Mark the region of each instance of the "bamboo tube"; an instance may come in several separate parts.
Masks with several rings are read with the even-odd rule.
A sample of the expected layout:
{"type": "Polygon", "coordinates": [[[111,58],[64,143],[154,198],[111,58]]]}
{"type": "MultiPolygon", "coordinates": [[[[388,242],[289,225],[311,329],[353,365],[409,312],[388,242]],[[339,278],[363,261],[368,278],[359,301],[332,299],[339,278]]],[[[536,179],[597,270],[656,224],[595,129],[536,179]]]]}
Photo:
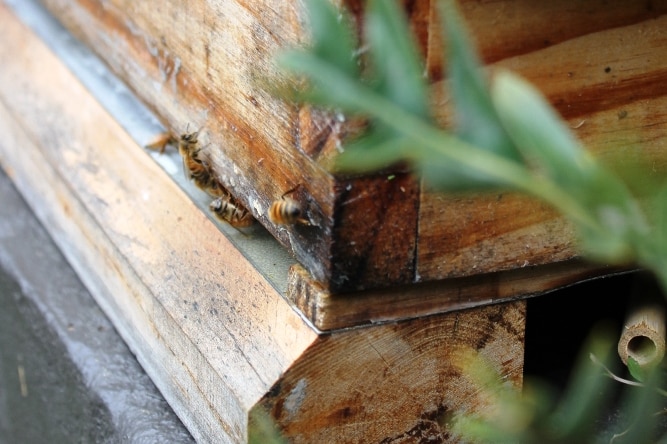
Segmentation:
{"type": "Polygon", "coordinates": [[[650,280],[640,274],[637,282],[639,288],[635,289],[632,296],[635,301],[626,318],[623,330],[618,343],[618,354],[626,366],[628,362],[628,357],[632,357],[642,369],[648,369],[660,364],[665,354],[666,342],[665,311],[664,302],[661,295],[657,296],[658,291],[650,284],[650,280]],[[646,287],[647,283],[651,287],[646,287]]]}
{"type": "Polygon", "coordinates": [[[665,351],[665,315],[663,307],[658,305],[645,305],[637,308],[630,313],[626,320],[622,334],[618,342],[618,352],[624,364],[627,365],[628,357],[632,357],[642,368],[650,368],[660,363],[664,357],[665,351]]]}

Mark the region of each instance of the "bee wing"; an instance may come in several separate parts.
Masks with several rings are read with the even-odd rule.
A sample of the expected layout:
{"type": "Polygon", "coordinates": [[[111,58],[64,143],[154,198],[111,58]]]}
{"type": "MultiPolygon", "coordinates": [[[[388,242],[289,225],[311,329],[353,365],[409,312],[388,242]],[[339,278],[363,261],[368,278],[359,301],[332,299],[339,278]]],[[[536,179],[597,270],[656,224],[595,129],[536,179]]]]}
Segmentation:
{"type": "Polygon", "coordinates": [[[188,167],[186,156],[188,155],[183,155],[183,152],[181,157],[182,161],[182,170],[184,177],[186,181],[190,180],[190,172],[189,165],[188,167]]]}

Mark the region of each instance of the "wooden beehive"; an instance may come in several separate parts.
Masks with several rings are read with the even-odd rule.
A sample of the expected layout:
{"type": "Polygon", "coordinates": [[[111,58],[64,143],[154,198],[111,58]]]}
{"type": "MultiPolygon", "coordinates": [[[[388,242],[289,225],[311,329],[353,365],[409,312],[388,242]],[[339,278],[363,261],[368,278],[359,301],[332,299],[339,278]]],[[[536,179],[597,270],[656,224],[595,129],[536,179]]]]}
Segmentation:
{"type": "MultiPolygon", "coordinates": [[[[448,196],[430,192],[409,174],[349,178],[332,176],[325,166],[346,134],[347,123],[335,115],[286,103],[268,93],[265,82],[284,79],[274,66],[274,56],[284,48],[307,43],[307,20],[303,3],[250,1],[182,2],[78,1],[44,0],[44,4],[73,32],[96,51],[162,119],[167,127],[179,132],[187,128],[203,128],[210,144],[210,156],[220,180],[282,244],[289,248],[319,287],[331,294],[475,275],[568,260],[577,256],[570,227],[546,206],[516,195],[448,196]],[[267,211],[272,202],[297,185],[295,196],[304,206],[312,225],[278,226],[268,220],[267,211]]],[[[629,148],[652,152],[663,148],[666,128],[664,107],[666,55],[664,3],[593,2],[583,7],[575,1],[552,2],[539,7],[509,0],[488,5],[464,0],[461,7],[486,63],[516,70],[541,89],[590,148],[602,152],[629,148]]],[[[410,3],[408,14],[434,85],[444,80],[435,2],[424,0],[410,3]]],[[[361,3],[343,2],[362,21],[361,3]]],[[[446,105],[435,107],[443,117],[447,112],[446,105]]]]}
{"type": "MultiPolygon", "coordinates": [[[[105,113],[65,69],[2,9],[4,42],[21,42],[18,47],[2,45],[5,66],[0,79],[3,166],[26,191],[38,215],[74,240],[73,261],[97,276],[86,284],[104,289],[107,312],[117,313],[119,330],[141,335],[137,348],[171,393],[170,401],[187,405],[183,414],[209,439],[223,434],[232,442],[245,436],[245,414],[263,405],[296,442],[360,439],[399,439],[436,424],[442,411],[481,411],[484,403],[451,364],[451,350],[469,347],[490,358],[510,383],[520,387],[525,306],[520,298],[611,271],[578,261],[571,227],[546,205],[516,194],[452,195],[433,193],[409,173],[336,178],[326,168],[349,128],[341,117],[287,103],[268,93],[266,80],[282,81],[272,59],[282,48],[307,43],[307,20],[302,2],[212,1],[41,0],[71,32],[82,40],[175,132],[202,127],[208,154],[219,179],[299,262],[289,269],[285,294],[270,285],[162,174],[105,113]],[[293,197],[302,203],[312,225],[277,226],[266,217],[271,202],[298,185],[293,197]],[[397,380],[412,398],[395,393],[397,380]]],[[[543,5],[508,0],[490,3],[462,0],[461,7],[486,63],[516,70],[540,87],[588,147],[603,155],[629,149],[655,161],[655,171],[665,170],[660,155],[666,148],[667,2],[652,1],[649,6],[617,1],[587,3],[564,0],[543,5]]],[[[434,88],[445,82],[433,1],[421,0],[406,5],[434,88]]],[[[445,97],[433,96],[443,126],[449,113],[445,97]]],[[[361,22],[362,1],[345,3],[361,22]]]]}
{"type": "MultiPolygon", "coordinates": [[[[91,46],[174,131],[202,127],[209,138],[211,160],[220,180],[282,244],[289,248],[314,281],[328,293],[335,294],[501,271],[568,260],[577,256],[570,228],[545,205],[515,195],[447,196],[430,192],[410,174],[376,175],[354,178],[337,177],[327,172],[326,164],[346,135],[347,123],[338,116],[281,101],[267,91],[266,82],[284,79],[273,63],[275,55],[285,48],[308,43],[307,20],[303,4],[288,2],[159,2],[43,0],[45,5],[72,31],[91,46]],[[268,220],[267,211],[272,202],[297,185],[295,196],[304,206],[312,225],[278,226],[268,220]]],[[[665,142],[664,86],[666,65],[665,2],[652,2],[648,5],[618,1],[590,3],[584,8],[574,1],[560,1],[537,7],[510,0],[487,5],[474,1],[461,1],[461,7],[486,63],[515,70],[536,84],[570,123],[586,145],[599,152],[640,146],[645,152],[660,150],[665,142]]],[[[445,79],[435,2],[424,0],[410,3],[408,14],[434,86],[445,79]]],[[[362,4],[350,1],[345,4],[362,21],[362,4]]],[[[448,107],[441,105],[436,110],[444,117],[448,107]]]]}

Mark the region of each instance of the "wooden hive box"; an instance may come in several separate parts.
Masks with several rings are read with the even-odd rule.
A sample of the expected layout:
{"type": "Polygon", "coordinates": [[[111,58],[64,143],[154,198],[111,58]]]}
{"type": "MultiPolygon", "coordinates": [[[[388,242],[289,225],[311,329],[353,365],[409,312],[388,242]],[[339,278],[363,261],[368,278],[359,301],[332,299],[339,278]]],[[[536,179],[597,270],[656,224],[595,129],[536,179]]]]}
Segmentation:
{"type": "MultiPolygon", "coordinates": [[[[0,147],[0,160],[51,232],[69,239],[65,253],[101,297],[101,303],[193,433],[202,441],[243,441],[247,436],[249,415],[263,406],[294,442],[408,441],[416,436],[451,438],[439,423],[454,411],[482,412],[487,405],[452,361],[458,350],[471,348],[489,359],[513,387],[521,386],[525,305],[521,298],[611,271],[579,262],[570,226],[543,204],[515,194],[451,195],[433,193],[408,173],[337,178],[326,169],[349,128],[341,117],[283,102],[267,92],[265,78],[281,81],[272,59],[283,48],[307,42],[307,20],[302,2],[212,1],[41,0],[42,4],[71,32],[96,53],[173,132],[202,128],[208,155],[219,180],[298,261],[284,270],[285,288],[278,286],[238,249],[240,235],[223,235],[140,147],[30,31],[17,24],[7,6],[0,9],[5,42],[21,42],[1,47],[6,65],[0,73],[0,120],[5,139],[0,147]],[[266,215],[271,203],[296,186],[294,196],[304,206],[310,225],[273,225],[266,215]]],[[[490,3],[463,0],[460,4],[487,64],[511,68],[538,85],[589,148],[605,155],[630,147],[655,160],[656,171],[665,169],[659,155],[666,146],[667,2],[653,2],[648,6],[613,0],[586,5],[570,0],[540,5],[508,0],[490,3]]],[[[434,86],[446,80],[441,70],[434,1],[420,0],[406,6],[434,86]]],[[[361,2],[343,2],[361,19],[361,2]]],[[[443,103],[441,118],[446,125],[446,99],[435,98],[443,103]]]]}
{"type": "MultiPolygon", "coordinates": [[[[321,328],[326,328],[325,311],[335,312],[335,295],[506,271],[524,267],[559,263],[577,258],[571,228],[547,206],[525,197],[506,193],[477,196],[444,195],[431,192],[410,174],[378,175],[350,178],[333,176],[326,168],[350,128],[340,116],[281,101],[266,90],[267,82],[285,79],[274,65],[274,56],[285,48],[308,43],[307,18],[303,3],[251,1],[180,2],[82,1],[44,0],[44,5],[108,64],[161,119],[166,127],[178,133],[188,128],[202,128],[213,168],[221,182],[251,211],[253,216],[294,255],[303,268],[293,268],[289,294],[321,328]],[[296,186],[293,196],[304,208],[311,225],[275,225],[266,216],[271,203],[296,186]]],[[[642,156],[662,151],[665,143],[665,75],[667,66],[664,13],[667,1],[642,4],[619,1],[591,3],[584,9],[577,2],[564,0],[537,7],[513,0],[487,4],[462,0],[461,7],[486,63],[512,69],[538,85],[589,148],[603,154],[627,149],[642,150],[642,156]]],[[[419,0],[406,8],[434,86],[444,81],[435,1],[419,0]]],[[[343,3],[362,21],[362,3],[348,1],[343,3]]],[[[446,125],[446,99],[435,106],[446,125]]],[[[580,264],[573,265],[574,279],[579,279],[580,264]]]]}

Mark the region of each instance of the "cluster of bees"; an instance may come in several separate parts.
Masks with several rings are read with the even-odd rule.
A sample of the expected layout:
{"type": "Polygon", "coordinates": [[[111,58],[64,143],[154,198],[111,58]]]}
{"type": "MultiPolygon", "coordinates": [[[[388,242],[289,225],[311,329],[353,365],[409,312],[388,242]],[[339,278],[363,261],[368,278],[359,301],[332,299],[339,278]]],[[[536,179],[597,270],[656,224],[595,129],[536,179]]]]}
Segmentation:
{"type": "MultiPolygon", "coordinates": [[[[162,154],[168,145],[176,144],[183,161],[183,169],[188,179],[193,181],[196,186],[215,199],[209,204],[209,209],[219,220],[223,221],[236,228],[248,227],[254,224],[255,220],[253,216],[217,179],[208,160],[202,154],[202,148],[199,143],[199,131],[190,132],[186,132],[177,137],[170,133],[161,134],[156,140],[148,144],[146,148],[157,150],[162,154]]],[[[309,225],[308,221],[303,217],[301,205],[295,200],[287,196],[296,190],[298,186],[283,194],[279,199],[273,202],[268,211],[268,217],[275,224],[286,225],[299,223],[309,225]]]]}

